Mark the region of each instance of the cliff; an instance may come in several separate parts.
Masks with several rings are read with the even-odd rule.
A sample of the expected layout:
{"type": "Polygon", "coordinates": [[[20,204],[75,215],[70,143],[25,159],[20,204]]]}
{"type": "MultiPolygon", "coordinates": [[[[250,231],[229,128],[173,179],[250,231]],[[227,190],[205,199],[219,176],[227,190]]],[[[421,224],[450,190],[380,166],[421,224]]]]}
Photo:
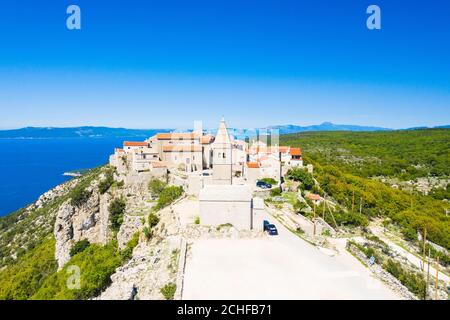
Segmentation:
{"type": "Polygon", "coordinates": [[[170,208],[152,209],[157,202],[154,195],[149,192],[149,181],[153,178],[150,173],[137,174],[130,172],[118,174],[109,165],[94,169],[59,186],[42,195],[36,202],[18,211],[0,219],[0,299],[161,299],[173,297],[173,292],[167,296],[162,288],[176,283],[178,257],[182,243],[177,222],[170,208]],[[153,215],[153,224],[149,225],[148,216],[153,215]]]}

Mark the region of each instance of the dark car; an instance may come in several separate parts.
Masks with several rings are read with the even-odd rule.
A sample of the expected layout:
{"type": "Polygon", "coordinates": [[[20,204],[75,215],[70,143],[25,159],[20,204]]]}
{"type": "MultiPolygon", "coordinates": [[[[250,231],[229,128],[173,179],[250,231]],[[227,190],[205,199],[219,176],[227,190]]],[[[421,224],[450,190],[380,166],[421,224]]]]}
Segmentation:
{"type": "Polygon", "coordinates": [[[278,235],[278,232],[276,226],[273,224],[269,224],[267,227],[267,231],[269,235],[278,235]]]}
{"type": "Polygon", "coordinates": [[[272,187],[272,185],[264,181],[257,181],[256,186],[263,189],[271,189],[272,187]]]}
{"type": "Polygon", "coordinates": [[[268,226],[270,225],[269,221],[265,220],[263,222],[263,231],[268,231],[268,226]]]}

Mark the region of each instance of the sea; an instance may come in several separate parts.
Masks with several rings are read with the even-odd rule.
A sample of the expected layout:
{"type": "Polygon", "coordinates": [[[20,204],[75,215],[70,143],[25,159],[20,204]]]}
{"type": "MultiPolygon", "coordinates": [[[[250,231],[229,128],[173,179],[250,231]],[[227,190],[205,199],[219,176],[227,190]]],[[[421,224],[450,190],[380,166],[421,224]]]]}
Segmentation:
{"type": "Polygon", "coordinates": [[[92,168],[108,163],[110,154],[114,153],[114,148],[122,146],[124,140],[144,140],[144,138],[128,137],[107,137],[101,138],[82,137],[78,138],[25,139],[0,139],[0,216],[6,215],[36,201],[40,195],[52,188],[70,179],[70,176],[64,176],[64,173],[92,168]]]}

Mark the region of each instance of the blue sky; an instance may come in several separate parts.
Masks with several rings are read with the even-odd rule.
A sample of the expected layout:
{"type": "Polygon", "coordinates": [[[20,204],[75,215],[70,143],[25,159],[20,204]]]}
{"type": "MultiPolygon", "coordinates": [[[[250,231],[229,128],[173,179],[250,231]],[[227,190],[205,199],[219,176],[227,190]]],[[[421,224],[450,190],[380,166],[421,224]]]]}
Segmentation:
{"type": "Polygon", "coordinates": [[[225,116],[229,125],[235,127],[254,127],[279,124],[314,124],[326,121],[400,128],[413,126],[450,124],[450,2],[445,0],[416,1],[396,0],[383,1],[345,0],[276,1],[252,0],[140,0],[115,1],[95,0],[3,0],[0,15],[0,127],[104,125],[138,128],[173,127],[191,127],[194,120],[203,120],[206,127],[215,127],[221,116],[225,116]],[[78,4],[82,12],[82,30],[70,31],[65,27],[66,9],[69,4],[78,4]],[[366,7],[371,4],[380,5],[382,12],[382,30],[372,32],[366,28],[366,7]]]}

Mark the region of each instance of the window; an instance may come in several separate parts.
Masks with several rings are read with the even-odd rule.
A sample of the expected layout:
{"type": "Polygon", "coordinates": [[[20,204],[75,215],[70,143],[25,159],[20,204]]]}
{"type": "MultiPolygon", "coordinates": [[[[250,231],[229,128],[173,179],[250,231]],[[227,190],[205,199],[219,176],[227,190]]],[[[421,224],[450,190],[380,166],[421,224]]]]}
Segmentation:
{"type": "Polygon", "coordinates": [[[225,160],[226,156],[225,153],[223,153],[223,157],[225,160]]]}

